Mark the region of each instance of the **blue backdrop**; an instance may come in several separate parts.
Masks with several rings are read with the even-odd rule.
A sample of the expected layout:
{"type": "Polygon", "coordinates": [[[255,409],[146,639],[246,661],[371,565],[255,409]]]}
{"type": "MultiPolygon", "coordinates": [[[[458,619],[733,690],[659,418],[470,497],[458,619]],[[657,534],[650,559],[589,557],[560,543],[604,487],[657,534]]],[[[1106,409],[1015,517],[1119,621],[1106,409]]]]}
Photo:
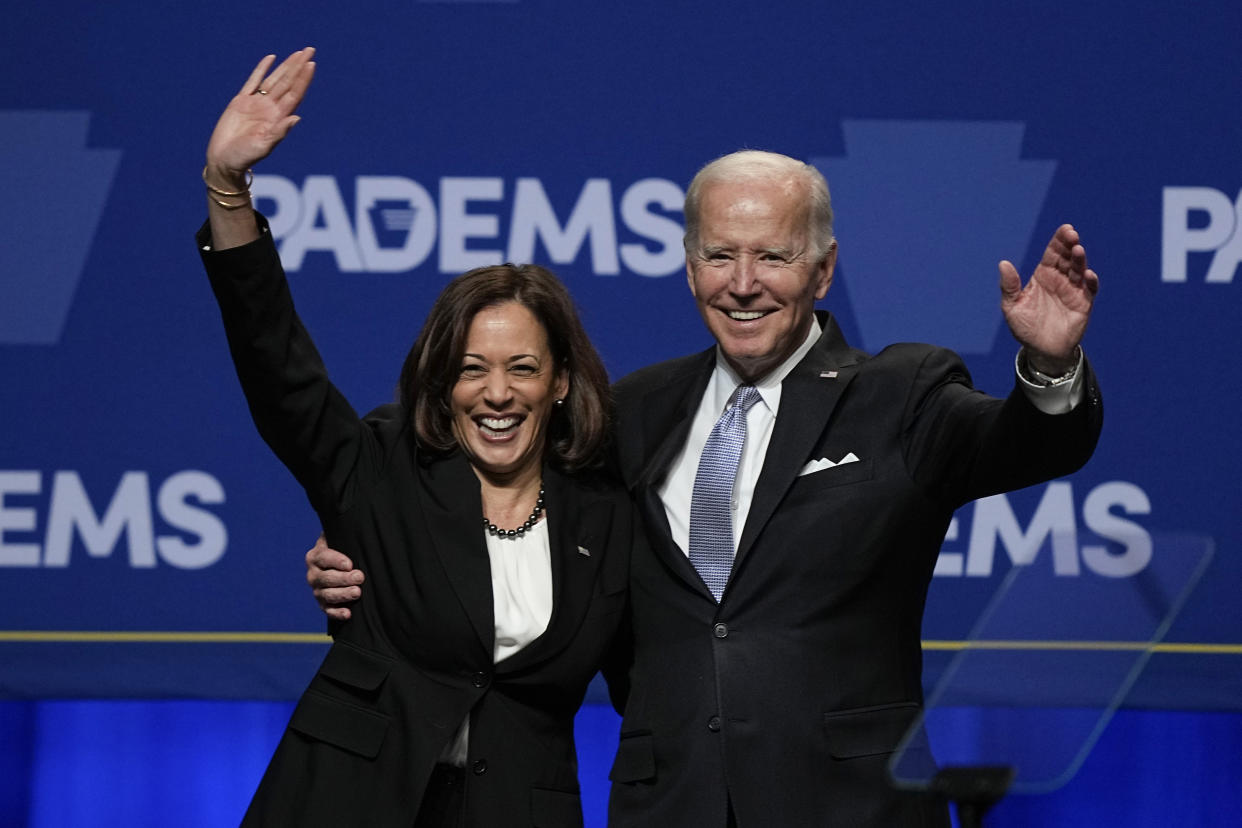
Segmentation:
{"type": "MultiPolygon", "coordinates": [[[[1085,346],[1102,380],[1108,415],[1095,459],[1074,477],[964,507],[947,535],[924,626],[931,686],[1012,564],[1042,568],[1048,617],[1062,613],[1061,583],[1115,595],[1119,583],[1140,592],[1167,531],[1204,539],[1216,553],[1127,700],[1132,708],[1237,712],[1242,705],[1242,531],[1235,478],[1242,447],[1233,434],[1242,364],[1234,339],[1242,280],[1238,5],[1220,0],[1186,9],[1165,4],[943,2],[938,4],[765,2],[562,4],[550,0],[303,3],[291,9],[222,0],[199,10],[121,3],[50,2],[8,10],[0,41],[0,237],[0,563],[11,597],[0,603],[0,698],[292,699],[323,654],[322,620],[303,582],[302,554],[318,532],[301,492],[253,433],[191,236],[205,215],[199,172],[213,120],[262,54],[316,45],[320,67],[293,134],[256,172],[255,191],[277,234],[299,308],[337,382],[360,411],[391,398],[399,364],[435,294],[449,277],[479,263],[530,259],[553,267],[571,288],[612,375],[710,344],[685,287],[679,239],[683,188],[701,163],[741,147],[774,149],[812,161],[827,175],[837,211],[840,266],[826,301],[853,344],[874,351],[895,340],[929,340],[963,352],[979,386],[1002,395],[1011,386],[1014,346],[997,309],[996,261],[1011,258],[1026,275],[1055,226],[1069,220],[1080,230],[1103,286],[1085,346]]],[[[1137,647],[1148,639],[1119,633],[1111,639],[1137,647]]]]}

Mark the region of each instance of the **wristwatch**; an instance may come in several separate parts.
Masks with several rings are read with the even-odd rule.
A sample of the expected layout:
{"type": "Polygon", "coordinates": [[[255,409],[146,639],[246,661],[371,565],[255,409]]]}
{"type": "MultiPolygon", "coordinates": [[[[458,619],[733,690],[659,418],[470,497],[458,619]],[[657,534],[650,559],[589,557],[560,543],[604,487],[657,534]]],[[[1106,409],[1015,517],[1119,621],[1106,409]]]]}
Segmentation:
{"type": "Polygon", "coordinates": [[[1034,369],[1023,352],[1022,365],[1027,378],[1032,384],[1044,387],[1053,387],[1069,383],[1076,377],[1081,358],[1081,348],[1076,345],[1074,363],[1068,371],[1060,376],[1051,376],[1034,369]]]}

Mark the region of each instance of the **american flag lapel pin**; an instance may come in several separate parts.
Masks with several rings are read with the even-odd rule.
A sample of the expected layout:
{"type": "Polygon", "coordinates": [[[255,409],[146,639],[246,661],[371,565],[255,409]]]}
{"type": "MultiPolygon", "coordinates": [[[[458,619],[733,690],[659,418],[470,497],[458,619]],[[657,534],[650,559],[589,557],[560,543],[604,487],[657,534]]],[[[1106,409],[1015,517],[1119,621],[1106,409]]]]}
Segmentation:
{"type": "Polygon", "coordinates": [[[834,370],[827,371],[821,371],[819,375],[821,378],[834,379],[838,377],[838,372],[834,370]]]}
{"type": "Polygon", "coordinates": [[[590,557],[590,551],[586,548],[582,546],[577,546],[577,551],[579,555],[586,557],[590,557]]]}

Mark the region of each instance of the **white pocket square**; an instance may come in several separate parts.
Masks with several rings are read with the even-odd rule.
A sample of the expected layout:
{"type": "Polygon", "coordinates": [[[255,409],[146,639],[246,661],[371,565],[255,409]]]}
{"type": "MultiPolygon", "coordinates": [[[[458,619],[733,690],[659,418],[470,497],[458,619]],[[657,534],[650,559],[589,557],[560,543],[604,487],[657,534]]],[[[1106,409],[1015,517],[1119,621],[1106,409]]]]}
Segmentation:
{"type": "Polygon", "coordinates": [[[835,462],[827,458],[809,461],[799,472],[799,477],[850,463],[859,462],[859,458],[851,451],[839,460],[835,462]]]}

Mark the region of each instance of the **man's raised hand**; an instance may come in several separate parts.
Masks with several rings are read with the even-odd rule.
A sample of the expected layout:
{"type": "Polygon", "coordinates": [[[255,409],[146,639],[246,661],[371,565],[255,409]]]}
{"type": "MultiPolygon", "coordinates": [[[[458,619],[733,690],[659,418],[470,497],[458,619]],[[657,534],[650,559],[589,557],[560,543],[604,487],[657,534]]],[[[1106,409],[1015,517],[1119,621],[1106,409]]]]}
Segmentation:
{"type": "Polygon", "coordinates": [[[1065,373],[1077,363],[1076,349],[1084,335],[1099,284],[1098,275],[1087,266],[1086,252],[1080,241],[1078,232],[1068,223],[1057,228],[1025,288],[1016,269],[1008,260],[1000,262],[1001,307],[1013,336],[1027,349],[1028,364],[1037,371],[1054,376],[1065,373]]]}

